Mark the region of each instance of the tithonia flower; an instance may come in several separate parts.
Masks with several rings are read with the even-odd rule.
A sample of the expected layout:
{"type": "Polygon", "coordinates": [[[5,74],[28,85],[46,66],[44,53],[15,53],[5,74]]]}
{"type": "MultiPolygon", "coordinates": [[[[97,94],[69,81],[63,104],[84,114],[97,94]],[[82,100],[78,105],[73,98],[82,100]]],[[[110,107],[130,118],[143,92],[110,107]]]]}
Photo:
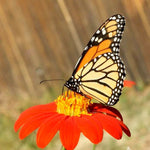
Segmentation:
{"type": "Polygon", "coordinates": [[[105,106],[99,103],[92,103],[90,99],[70,91],[62,95],[57,98],[54,102],[47,104],[34,106],[22,112],[15,124],[14,128],[17,132],[21,127],[19,135],[20,139],[24,139],[26,137],[32,132],[37,129],[37,137],[36,139],[38,147],[43,148],[48,145],[48,144],[59,130],[60,139],[64,147],[68,150],[73,150],[78,143],[79,139],[81,133],[91,141],[92,143],[97,144],[102,141],[103,135],[103,130],[107,131],[110,135],[116,139],[122,139],[122,133],[124,132],[127,136],[131,135],[129,130],[127,126],[123,123],[123,119],[119,111],[112,107],[105,106]]]}
{"type": "Polygon", "coordinates": [[[124,87],[131,87],[135,85],[136,83],[133,81],[125,80],[124,83],[124,87]]]}

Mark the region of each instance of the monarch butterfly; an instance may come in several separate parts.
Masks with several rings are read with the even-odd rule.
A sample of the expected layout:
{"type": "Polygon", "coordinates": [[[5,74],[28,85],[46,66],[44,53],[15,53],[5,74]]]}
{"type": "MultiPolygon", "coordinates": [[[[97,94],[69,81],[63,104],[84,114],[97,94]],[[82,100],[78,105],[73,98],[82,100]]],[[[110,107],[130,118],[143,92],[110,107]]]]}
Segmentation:
{"type": "Polygon", "coordinates": [[[89,96],[97,100],[102,103],[110,106],[116,104],[119,99],[120,96],[122,91],[124,79],[126,74],[125,71],[125,67],[120,57],[120,43],[125,24],[125,19],[122,15],[118,14],[107,19],[98,29],[94,34],[89,42],[85,48],[81,56],[78,60],[74,70],[71,77],[69,79],[64,85],[65,86],[69,89],[80,94],[85,96],[89,96]]]}

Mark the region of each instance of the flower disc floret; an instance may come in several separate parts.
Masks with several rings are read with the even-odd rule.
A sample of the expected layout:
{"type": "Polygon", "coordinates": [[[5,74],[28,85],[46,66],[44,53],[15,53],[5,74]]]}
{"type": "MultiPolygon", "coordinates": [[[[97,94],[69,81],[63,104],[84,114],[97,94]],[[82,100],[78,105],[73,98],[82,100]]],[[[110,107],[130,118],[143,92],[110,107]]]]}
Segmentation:
{"type": "Polygon", "coordinates": [[[61,114],[63,114],[69,116],[77,116],[79,117],[84,114],[85,115],[91,115],[88,111],[88,109],[87,109],[90,103],[91,105],[91,100],[82,96],[79,94],[73,92],[67,91],[69,92],[65,92],[65,95],[60,95],[55,101],[57,105],[57,112],[61,114]]]}

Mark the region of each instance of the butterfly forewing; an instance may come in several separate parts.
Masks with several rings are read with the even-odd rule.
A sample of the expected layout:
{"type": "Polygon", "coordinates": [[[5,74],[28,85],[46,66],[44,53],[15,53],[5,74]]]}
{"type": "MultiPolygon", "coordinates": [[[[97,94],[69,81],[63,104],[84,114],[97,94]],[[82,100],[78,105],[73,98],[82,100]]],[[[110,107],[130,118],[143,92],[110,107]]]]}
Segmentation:
{"type": "Polygon", "coordinates": [[[73,76],[76,72],[76,71],[83,67],[83,66],[91,60],[98,56],[99,55],[101,55],[105,53],[112,52],[116,55],[119,55],[120,50],[119,49],[120,43],[122,36],[122,34],[124,30],[125,23],[125,19],[122,15],[118,14],[116,15],[115,15],[106,20],[97,30],[94,34],[85,48],[82,54],[77,63],[73,72],[73,76]],[[96,54],[98,55],[95,55],[96,54]]]}

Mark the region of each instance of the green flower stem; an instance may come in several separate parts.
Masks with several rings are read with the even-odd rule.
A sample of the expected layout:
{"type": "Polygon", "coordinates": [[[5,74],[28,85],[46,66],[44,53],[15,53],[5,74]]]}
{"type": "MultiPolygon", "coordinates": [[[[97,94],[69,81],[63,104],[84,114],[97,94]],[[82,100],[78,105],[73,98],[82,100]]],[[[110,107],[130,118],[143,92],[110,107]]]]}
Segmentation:
{"type": "Polygon", "coordinates": [[[95,150],[97,145],[95,144],[93,144],[93,150],[95,150]]]}
{"type": "Polygon", "coordinates": [[[62,146],[62,150],[66,150],[65,147],[62,146]]]}

